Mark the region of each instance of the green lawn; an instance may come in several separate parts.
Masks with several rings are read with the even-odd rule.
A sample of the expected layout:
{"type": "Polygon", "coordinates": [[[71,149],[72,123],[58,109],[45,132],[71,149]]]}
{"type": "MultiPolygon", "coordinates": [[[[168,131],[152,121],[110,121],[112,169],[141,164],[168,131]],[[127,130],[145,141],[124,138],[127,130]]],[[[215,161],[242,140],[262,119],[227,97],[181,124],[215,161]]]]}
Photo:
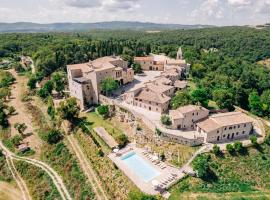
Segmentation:
{"type": "Polygon", "coordinates": [[[107,118],[106,120],[101,117],[101,116],[94,112],[90,112],[92,113],[87,113],[87,120],[92,124],[91,126],[92,128],[99,127],[104,127],[111,135],[112,133],[112,136],[124,133],[118,128],[113,126],[107,118]]]}
{"type": "Polygon", "coordinates": [[[120,138],[123,134],[124,135],[123,131],[117,127],[114,126],[109,120],[110,119],[103,119],[101,116],[94,112],[91,112],[86,114],[87,120],[90,124],[90,127],[93,128],[97,127],[101,127],[105,128],[108,133],[120,144],[121,144],[121,140],[119,140],[119,136],[120,138]]]}
{"type": "Polygon", "coordinates": [[[245,199],[269,199],[270,195],[270,146],[265,144],[258,150],[253,147],[248,149],[248,154],[241,156],[242,155],[232,156],[227,154],[222,158],[211,155],[210,166],[218,178],[217,180],[212,182],[202,181],[201,179],[189,177],[181,181],[171,189],[172,195],[170,200],[185,199],[190,196],[195,197],[192,199],[240,199],[241,197],[245,197],[245,199]]]}

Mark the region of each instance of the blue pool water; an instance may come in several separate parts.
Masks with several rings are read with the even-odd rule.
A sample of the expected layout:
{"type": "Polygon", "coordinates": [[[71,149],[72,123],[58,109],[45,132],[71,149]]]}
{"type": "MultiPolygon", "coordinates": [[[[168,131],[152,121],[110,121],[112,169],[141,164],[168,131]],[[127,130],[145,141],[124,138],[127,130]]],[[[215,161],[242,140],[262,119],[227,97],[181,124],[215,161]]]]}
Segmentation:
{"type": "Polygon", "coordinates": [[[133,152],[121,157],[121,159],[126,165],[131,170],[145,182],[148,182],[153,179],[161,173],[149,164],[141,157],[134,152],[133,152]]]}

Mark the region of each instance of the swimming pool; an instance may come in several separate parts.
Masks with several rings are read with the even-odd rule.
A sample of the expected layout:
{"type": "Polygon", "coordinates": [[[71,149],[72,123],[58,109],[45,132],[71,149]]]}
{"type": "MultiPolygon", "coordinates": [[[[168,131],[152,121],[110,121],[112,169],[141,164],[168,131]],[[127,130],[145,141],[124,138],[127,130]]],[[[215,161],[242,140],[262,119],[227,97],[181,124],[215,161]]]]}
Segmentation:
{"type": "Polygon", "coordinates": [[[161,173],[157,170],[144,160],[144,159],[134,152],[132,152],[128,154],[122,157],[121,156],[121,160],[127,165],[127,167],[131,170],[145,182],[148,182],[156,177],[161,173]]]}

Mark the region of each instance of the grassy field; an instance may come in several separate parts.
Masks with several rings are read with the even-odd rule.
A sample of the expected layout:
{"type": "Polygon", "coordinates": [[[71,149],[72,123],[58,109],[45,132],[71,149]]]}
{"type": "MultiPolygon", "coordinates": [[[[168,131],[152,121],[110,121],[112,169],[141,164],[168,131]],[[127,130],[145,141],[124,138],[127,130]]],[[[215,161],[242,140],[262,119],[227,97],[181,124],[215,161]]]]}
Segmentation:
{"type": "Polygon", "coordinates": [[[0,181],[9,182],[11,182],[13,179],[12,175],[9,169],[8,170],[8,166],[4,156],[2,155],[0,155],[0,181]]]}
{"type": "Polygon", "coordinates": [[[22,177],[26,182],[28,188],[33,200],[61,200],[61,197],[58,191],[53,183],[51,179],[44,171],[37,167],[22,161],[16,161],[15,164],[16,168],[22,177]]]}
{"type": "Polygon", "coordinates": [[[248,150],[248,154],[241,156],[242,155],[233,156],[226,154],[222,157],[211,156],[210,166],[218,178],[218,179],[212,182],[202,181],[201,179],[188,177],[179,182],[171,191],[172,193],[171,200],[184,199],[189,199],[193,197],[192,199],[270,199],[270,145],[264,144],[258,149],[251,147],[248,150]]]}
{"type": "Polygon", "coordinates": [[[107,147],[103,143],[99,143],[99,141],[94,142],[90,136],[80,132],[76,132],[75,136],[84,152],[91,163],[93,168],[100,178],[103,187],[107,193],[110,197],[112,199],[126,200],[128,195],[130,191],[136,190],[136,188],[130,180],[124,175],[122,173],[112,162],[106,155],[101,155],[100,150],[106,153],[107,147]]]}
{"type": "MultiPolygon", "coordinates": [[[[94,194],[91,187],[86,178],[84,174],[79,166],[75,156],[72,154],[64,143],[65,142],[59,142],[58,144],[52,145],[46,144],[45,141],[41,149],[40,159],[45,162],[49,164],[55,171],[59,173],[72,197],[75,199],[94,199],[94,194]]],[[[32,116],[34,121],[33,122],[35,126],[38,130],[40,136],[49,129],[52,125],[52,123],[47,115],[46,110],[40,106],[34,105],[38,101],[34,101],[34,104],[28,103],[27,107],[29,112],[32,116]]]]}
{"type": "Polygon", "coordinates": [[[68,191],[70,192],[72,197],[75,199],[92,199],[94,198],[94,194],[90,185],[86,179],[85,175],[84,174],[80,168],[76,160],[74,154],[73,156],[63,142],[59,142],[58,144],[54,145],[46,145],[42,148],[41,159],[42,160],[49,164],[52,168],[56,170],[63,179],[64,182],[67,187],[68,191]]]}
{"type": "Polygon", "coordinates": [[[90,112],[92,113],[87,113],[86,116],[87,116],[87,120],[91,123],[93,124],[91,126],[92,128],[97,127],[104,127],[112,136],[116,136],[123,133],[119,128],[114,126],[110,123],[108,119],[105,120],[100,116],[96,113],[94,112],[90,112]]]}

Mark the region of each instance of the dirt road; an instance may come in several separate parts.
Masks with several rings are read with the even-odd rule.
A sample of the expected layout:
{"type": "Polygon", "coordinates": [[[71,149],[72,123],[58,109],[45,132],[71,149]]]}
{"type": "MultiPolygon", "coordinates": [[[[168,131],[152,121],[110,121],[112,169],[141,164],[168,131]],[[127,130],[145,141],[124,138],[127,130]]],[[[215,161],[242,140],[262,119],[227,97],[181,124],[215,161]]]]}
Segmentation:
{"type": "Polygon", "coordinates": [[[67,138],[70,145],[78,160],[80,165],[92,187],[95,193],[98,200],[108,200],[107,196],[104,190],[103,189],[101,184],[96,175],[94,171],[91,167],[91,165],[86,157],[82,151],[77,141],[74,137],[73,135],[68,135],[67,138]]]}
{"type": "Polygon", "coordinates": [[[9,106],[13,106],[16,110],[16,114],[9,117],[9,121],[11,129],[11,136],[18,134],[17,130],[13,126],[17,123],[25,123],[27,127],[25,133],[33,133],[32,135],[24,139],[24,142],[28,142],[29,146],[33,149],[34,149],[36,153],[36,157],[38,157],[40,152],[40,147],[42,143],[42,141],[34,130],[32,123],[32,121],[29,115],[25,110],[25,107],[24,102],[21,101],[21,98],[27,87],[27,78],[24,76],[18,76],[14,69],[12,69],[8,71],[16,78],[16,82],[10,87],[12,87],[11,92],[11,98],[9,102],[7,103],[9,106]]]}

